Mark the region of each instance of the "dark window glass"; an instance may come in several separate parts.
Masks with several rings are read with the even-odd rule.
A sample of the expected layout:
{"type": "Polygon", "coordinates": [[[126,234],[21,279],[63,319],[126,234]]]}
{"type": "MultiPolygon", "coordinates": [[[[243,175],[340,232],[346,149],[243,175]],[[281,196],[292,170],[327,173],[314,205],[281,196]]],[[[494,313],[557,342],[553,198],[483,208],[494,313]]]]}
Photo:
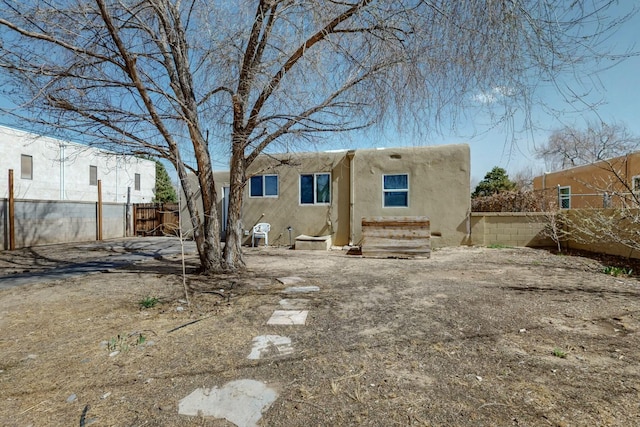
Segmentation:
{"type": "Polygon", "coordinates": [[[306,175],[300,175],[300,204],[314,204],[314,175],[310,174],[306,175]]]}
{"type": "Polygon", "coordinates": [[[317,194],[316,203],[330,203],[330,174],[317,174],[316,177],[316,190],[317,194]]]}
{"type": "Polygon", "coordinates": [[[264,178],[264,195],[267,196],[278,196],[278,176],[276,175],[266,175],[264,178]]]}
{"type": "Polygon", "coordinates": [[[257,175],[259,176],[255,176],[251,177],[250,182],[250,196],[253,197],[262,197],[263,195],[263,176],[261,175],[257,175]]]}

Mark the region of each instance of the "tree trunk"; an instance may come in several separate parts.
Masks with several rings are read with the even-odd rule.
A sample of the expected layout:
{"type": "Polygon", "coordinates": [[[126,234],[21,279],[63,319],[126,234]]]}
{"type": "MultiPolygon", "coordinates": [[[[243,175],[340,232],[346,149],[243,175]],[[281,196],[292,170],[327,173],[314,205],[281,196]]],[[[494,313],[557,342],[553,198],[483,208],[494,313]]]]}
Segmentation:
{"type": "Polygon", "coordinates": [[[242,254],[243,225],[241,216],[243,199],[243,193],[245,180],[244,157],[244,152],[238,149],[233,152],[231,161],[230,176],[229,202],[226,240],[223,257],[227,269],[233,270],[242,269],[245,265],[242,254]]]}
{"type": "MultiPolygon", "coordinates": [[[[200,245],[196,240],[203,273],[208,274],[218,273],[225,270],[222,254],[222,248],[220,240],[220,225],[218,217],[217,198],[217,194],[213,177],[213,173],[210,166],[204,170],[199,170],[199,174],[198,178],[199,182],[201,198],[203,203],[202,228],[202,240],[200,245]]],[[[209,157],[206,155],[206,160],[210,163],[209,157]]]]}
{"type": "Polygon", "coordinates": [[[203,223],[200,217],[195,201],[197,197],[195,192],[191,190],[186,169],[179,156],[174,164],[178,173],[184,195],[185,195],[185,201],[189,215],[194,239],[198,253],[201,266],[203,272],[208,273],[219,271],[222,267],[221,250],[219,243],[217,249],[214,241],[213,243],[211,238],[216,236],[211,228],[219,230],[219,223],[216,227],[217,219],[217,215],[214,223],[203,223]]]}

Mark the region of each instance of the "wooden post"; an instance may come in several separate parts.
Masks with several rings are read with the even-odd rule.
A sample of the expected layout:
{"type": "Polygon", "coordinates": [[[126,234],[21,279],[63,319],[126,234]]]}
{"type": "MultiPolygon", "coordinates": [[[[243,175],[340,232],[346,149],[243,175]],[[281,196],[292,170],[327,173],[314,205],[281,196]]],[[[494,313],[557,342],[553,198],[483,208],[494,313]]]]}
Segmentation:
{"type": "Polygon", "coordinates": [[[9,169],[8,182],[8,213],[9,235],[9,250],[15,250],[15,213],[14,190],[14,173],[13,169],[9,169]]]}
{"type": "Polygon", "coordinates": [[[101,241],[103,238],[102,234],[103,230],[103,225],[102,220],[103,222],[102,203],[102,189],[101,180],[97,180],[98,188],[98,192],[97,215],[97,240],[101,241]]]}
{"type": "Polygon", "coordinates": [[[133,204],[133,209],[132,228],[132,237],[137,237],[137,222],[138,214],[137,205],[135,204],[133,204]]]}

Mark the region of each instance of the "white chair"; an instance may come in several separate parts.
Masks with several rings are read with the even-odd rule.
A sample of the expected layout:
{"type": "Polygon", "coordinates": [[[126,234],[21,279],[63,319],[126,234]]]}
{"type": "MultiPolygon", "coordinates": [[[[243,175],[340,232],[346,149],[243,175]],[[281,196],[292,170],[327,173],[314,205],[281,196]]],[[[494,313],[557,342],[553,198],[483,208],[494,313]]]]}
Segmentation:
{"type": "Polygon", "coordinates": [[[255,246],[255,238],[263,238],[265,242],[265,246],[268,246],[268,233],[270,230],[270,223],[258,223],[253,227],[252,238],[252,247],[255,246]]]}

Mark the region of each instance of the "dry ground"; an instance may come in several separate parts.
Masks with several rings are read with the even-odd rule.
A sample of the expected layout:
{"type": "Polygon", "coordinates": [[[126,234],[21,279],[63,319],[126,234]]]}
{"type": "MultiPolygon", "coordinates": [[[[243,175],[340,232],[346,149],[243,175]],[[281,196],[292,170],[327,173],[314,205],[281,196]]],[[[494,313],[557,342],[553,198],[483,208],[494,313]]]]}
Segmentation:
{"type": "MultiPolygon", "coordinates": [[[[279,391],[279,397],[261,419],[262,426],[623,426],[640,425],[640,284],[636,278],[607,276],[598,261],[574,256],[557,256],[541,250],[469,248],[442,249],[423,260],[380,260],[348,256],[343,252],[308,252],[272,248],[247,250],[248,272],[238,276],[206,278],[191,274],[188,282],[192,290],[225,290],[221,294],[196,292],[189,295],[190,305],[186,305],[178,258],[154,260],[127,268],[61,281],[0,290],[0,424],[8,426],[71,426],[83,424],[98,426],[231,426],[227,421],[178,416],[178,401],[198,387],[220,387],[232,380],[247,378],[263,381],[279,391]],[[283,286],[275,278],[296,275],[322,290],[309,296],[307,326],[269,326],[265,323],[282,298],[283,286]],[[248,361],[253,337],[268,334],[290,336],[295,354],[248,361]],[[147,296],[160,298],[157,306],[143,310],[138,303],[147,296]]],[[[40,265],[91,256],[68,245],[41,256],[40,265]]],[[[24,252],[18,267],[6,252],[0,254],[3,273],[31,268],[24,252]]]]}

